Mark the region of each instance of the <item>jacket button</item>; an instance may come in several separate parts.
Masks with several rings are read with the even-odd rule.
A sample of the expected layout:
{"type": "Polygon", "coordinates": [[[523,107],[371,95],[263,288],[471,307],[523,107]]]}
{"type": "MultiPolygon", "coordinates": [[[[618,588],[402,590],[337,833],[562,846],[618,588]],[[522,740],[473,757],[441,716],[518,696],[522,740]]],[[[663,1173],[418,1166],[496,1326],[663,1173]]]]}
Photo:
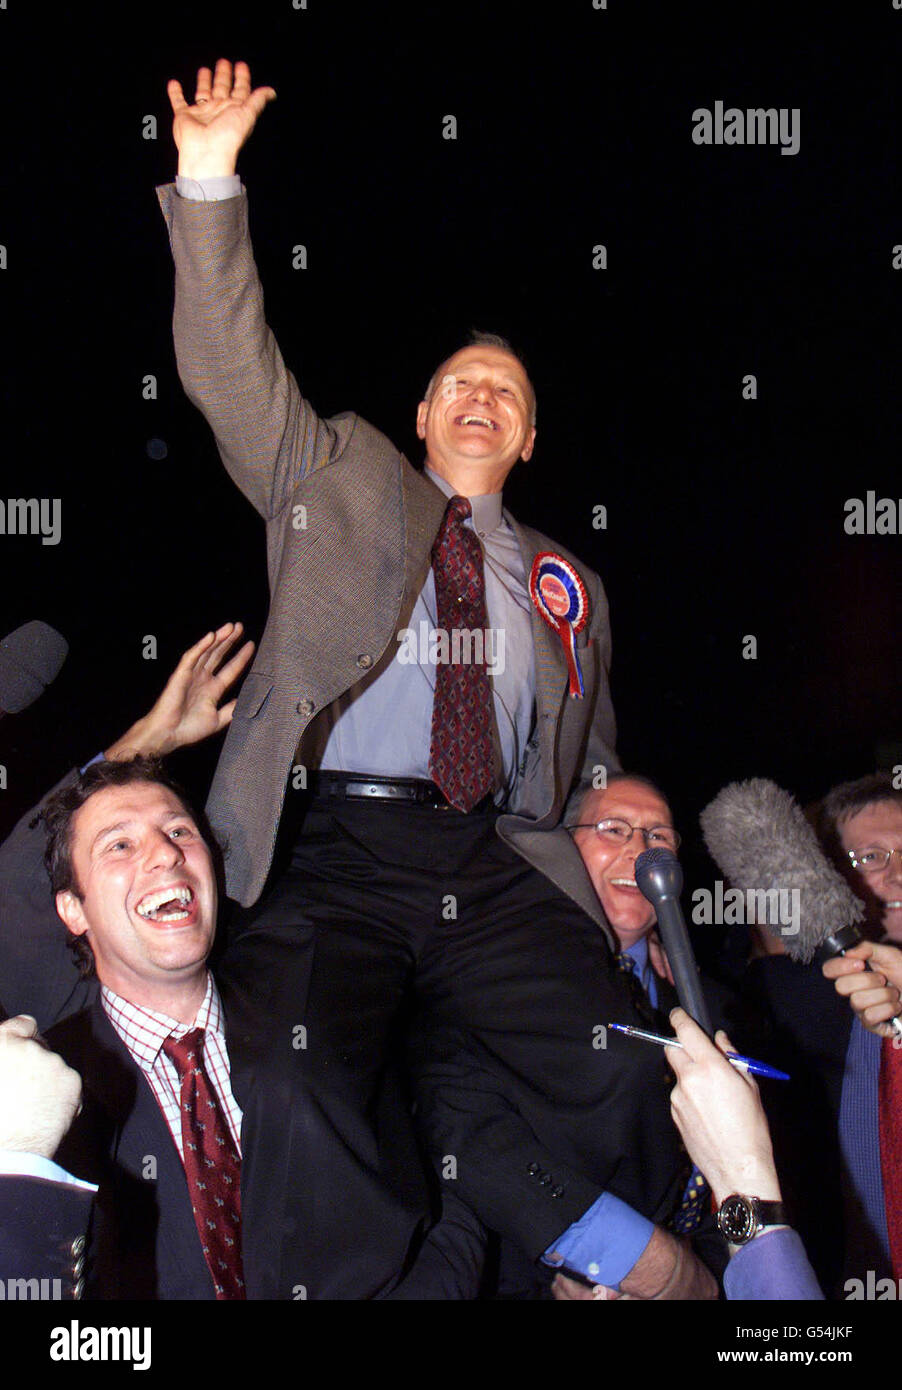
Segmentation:
{"type": "Polygon", "coordinates": [[[546,1186],[552,1181],[552,1175],[546,1172],[541,1174],[539,1178],[539,1185],[546,1186]]]}
{"type": "Polygon", "coordinates": [[[313,701],[307,698],[299,701],[296,706],[297,712],[305,717],[310,716],[313,712],[315,707],[313,701]]]}
{"type": "Polygon", "coordinates": [[[359,655],[356,659],[356,665],[361,669],[369,669],[372,664],[372,658],[366,653],[359,655]]]}
{"type": "Polygon", "coordinates": [[[559,1184],[552,1189],[550,1194],[552,1198],[559,1198],[563,1196],[565,1192],[565,1187],[559,1184]]]}
{"type": "Polygon", "coordinates": [[[81,1235],[74,1238],[70,1246],[70,1254],[74,1257],[79,1256],[83,1251],[85,1247],[85,1237],[81,1235]]]}
{"type": "Polygon", "coordinates": [[[540,1164],[533,1162],[528,1165],[527,1171],[529,1175],[534,1176],[540,1172],[540,1164]]]}
{"type": "Polygon", "coordinates": [[[72,1290],[72,1298],[79,1301],[82,1297],[84,1289],[84,1279],[80,1278],[74,1286],[72,1290]]]}
{"type": "Polygon", "coordinates": [[[72,1271],[73,1277],[77,1279],[81,1277],[84,1271],[85,1263],[84,1256],[80,1254],[76,1260],[75,1260],[72,1271]]]}

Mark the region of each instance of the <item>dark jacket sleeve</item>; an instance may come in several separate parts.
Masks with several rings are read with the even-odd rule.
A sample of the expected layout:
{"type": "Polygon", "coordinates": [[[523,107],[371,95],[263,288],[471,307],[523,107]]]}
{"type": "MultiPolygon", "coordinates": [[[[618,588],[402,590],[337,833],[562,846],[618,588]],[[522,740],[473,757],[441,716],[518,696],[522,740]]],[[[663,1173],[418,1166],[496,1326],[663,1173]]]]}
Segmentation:
{"type": "Polygon", "coordinates": [[[545,1149],[514,1104],[505,1096],[501,1081],[469,1055],[463,1044],[441,1065],[435,1062],[419,1071],[417,1089],[418,1117],[444,1191],[451,1191],[468,1204],[488,1227],[516,1241],[532,1259],[536,1259],[602,1195],[603,1189],[545,1149]]]}
{"type": "Polygon", "coordinates": [[[441,1218],[429,1231],[411,1271],[386,1298],[393,1301],[475,1299],[479,1294],[485,1256],[486,1232],[472,1211],[453,1192],[446,1192],[443,1199],[441,1218]]]}
{"type": "MultiPolygon", "coordinates": [[[[44,805],[44,801],[24,815],[0,849],[0,998],[8,1015],[26,1013],[35,1017],[42,1033],[59,1020],[74,1014],[90,1003],[98,989],[96,980],[82,980],[67,942],[67,930],[57,914],[43,857],[46,839],[42,824],[34,821],[44,805]]],[[[59,788],[78,774],[75,769],[58,784],[59,788]]]]}
{"type": "Polygon", "coordinates": [[[85,1235],[91,1212],[93,1193],[86,1189],[39,1177],[2,1174],[0,1178],[0,1277],[9,1288],[11,1280],[16,1288],[16,1296],[8,1290],[6,1297],[61,1299],[80,1297],[84,1259],[85,1235]],[[42,1288],[40,1281],[49,1281],[42,1288]]]}

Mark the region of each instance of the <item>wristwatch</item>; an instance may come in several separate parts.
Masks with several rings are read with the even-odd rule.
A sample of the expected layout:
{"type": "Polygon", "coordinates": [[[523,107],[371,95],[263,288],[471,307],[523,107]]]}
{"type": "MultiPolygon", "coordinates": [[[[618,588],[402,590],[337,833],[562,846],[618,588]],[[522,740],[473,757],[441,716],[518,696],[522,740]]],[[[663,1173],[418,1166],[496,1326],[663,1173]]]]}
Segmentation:
{"type": "Polygon", "coordinates": [[[724,1199],[717,1213],[716,1223],[719,1230],[731,1244],[744,1245],[765,1227],[788,1224],[783,1202],[770,1201],[739,1194],[732,1194],[724,1199]]]}

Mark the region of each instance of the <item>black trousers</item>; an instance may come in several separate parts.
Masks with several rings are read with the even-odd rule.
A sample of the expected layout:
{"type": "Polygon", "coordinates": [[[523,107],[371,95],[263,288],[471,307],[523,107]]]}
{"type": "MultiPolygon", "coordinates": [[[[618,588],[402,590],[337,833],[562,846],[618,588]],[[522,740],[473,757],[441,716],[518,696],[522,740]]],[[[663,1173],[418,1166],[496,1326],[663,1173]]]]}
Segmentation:
{"type": "MultiPolygon", "coordinates": [[[[282,1286],[302,1268],[326,1269],[341,1251],[386,1240],[398,1211],[413,1212],[419,1199],[397,1062],[403,1055],[445,1194],[463,1199],[489,1224],[516,1239],[533,1259],[606,1188],[657,1220],[677,1198],[684,1167],[669,1110],[669,1077],[660,1049],[604,1032],[610,1021],[638,1022],[628,987],[595,923],[497,836],[493,808],[467,816],[415,804],[312,798],[286,869],[271,892],[245,916],[226,954],[227,1008],[247,1021],[232,1069],[238,1102],[253,1116],[262,1075],[270,1091],[306,1095],[318,1122],[297,1139],[289,1159],[271,1105],[256,1108],[259,1154],[282,1152],[272,1184],[297,1188],[300,1164],[308,1183],[322,1182],[322,1198],[308,1214],[313,1228],[298,1234],[282,1286]],[[338,1193],[343,1218],[330,1209],[338,1193]]],[[[297,1226],[297,1190],[286,1198],[283,1227],[297,1226]]]]}

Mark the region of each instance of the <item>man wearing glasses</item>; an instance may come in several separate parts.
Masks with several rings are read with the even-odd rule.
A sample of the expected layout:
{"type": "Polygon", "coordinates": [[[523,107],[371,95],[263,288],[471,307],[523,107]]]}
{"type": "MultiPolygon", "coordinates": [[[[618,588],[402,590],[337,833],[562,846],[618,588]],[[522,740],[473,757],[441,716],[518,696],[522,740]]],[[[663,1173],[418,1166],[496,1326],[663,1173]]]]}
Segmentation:
{"type": "MultiPolygon", "coordinates": [[[[556,1268],[636,1298],[697,1299],[717,1296],[714,1280],[684,1237],[697,1228],[706,1205],[704,1192],[692,1188],[688,1165],[681,1176],[682,1205],[678,1219],[651,1221],[617,1195],[627,1185],[635,1189],[636,1157],[650,1138],[635,1131],[642,1123],[631,1097],[630,1066],[640,1044],[607,1031],[605,1023],[625,1021],[624,1007],[644,1026],[671,1033],[665,1012],[676,1003],[659,946],[651,961],[649,936],[655,924],[654,909],[635,884],[635,860],[648,846],[677,850],[680,843],[667,802],[653,783],[632,774],[608,773],[606,788],[585,792],[570,825],[552,833],[562,858],[571,836],[588,874],[587,891],[619,944],[615,970],[598,969],[592,981],[598,1000],[598,1027],[592,1041],[599,1071],[606,1068],[610,1098],[606,1117],[611,1133],[619,1135],[618,1157],[605,1181],[585,1167],[571,1137],[580,1130],[561,1086],[538,1088],[496,1068],[489,1048],[476,1046],[470,1037],[423,1029],[416,1043],[414,1066],[421,1078],[420,1107],[443,1178],[452,1157],[456,1189],[490,1227],[502,1235],[499,1287],[503,1297],[542,1297],[542,1268],[546,1289],[556,1268]]],[[[535,994],[541,998],[544,981],[535,980],[535,994]]],[[[570,1296],[559,1282],[556,1296],[570,1296]]]]}
{"type": "MultiPolygon", "coordinates": [[[[867,947],[846,959],[802,967],[781,954],[751,963],[748,976],[749,994],[768,1011],[771,1058],[794,1078],[784,1095],[771,1093],[769,1110],[779,1170],[787,1178],[785,1195],[826,1294],[844,1297],[851,1281],[902,1277],[902,1150],[897,1118],[902,1112],[902,1051],[861,1025],[844,995],[850,984],[837,993],[830,982],[860,970],[867,947]]],[[[902,944],[902,794],[889,773],[877,773],[831,788],[821,803],[818,828],[822,844],[869,910],[861,929],[868,938],[902,944]]],[[[875,1002],[885,993],[886,981],[876,960],[869,981],[875,1002]]],[[[866,1007],[871,995],[856,985],[857,1009],[866,1007]]]]}
{"type": "Polygon", "coordinates": [[[663,796],[649,780],[633,774],[608,773],[607,788],[587,791],[578,808],[576,821],[568,827],[581,856],[600,904],[620,944],[622,954],[631,956],[644,985],[651,984],[648,937],[656,921],[653,905],[640,893],[635,881],[635,861],[646,848],[664,848],[676,853],[680,844],[680,836],[673,826],[671,812],[663,796]]]}
{"type": "Polygon", "coordinates": [[[877,773],[833,788],[824,800],[822,815],[823,838],[849,878],[853,890],[865,900],[868,911],[865,935],[902,945],[902,789],[894,785],[889,773],[877,773]]]}

